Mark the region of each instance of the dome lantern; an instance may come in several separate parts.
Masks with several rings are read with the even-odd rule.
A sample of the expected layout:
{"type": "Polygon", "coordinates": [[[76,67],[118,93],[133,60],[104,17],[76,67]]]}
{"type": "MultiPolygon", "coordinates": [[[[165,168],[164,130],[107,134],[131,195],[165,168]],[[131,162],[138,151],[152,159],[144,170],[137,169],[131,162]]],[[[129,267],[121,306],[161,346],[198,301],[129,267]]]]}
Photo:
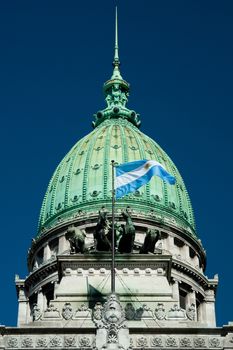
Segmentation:
{"type": "Polygon", "coordinates": [[[116,7],[115,28],[115,44],[113,66],[113,73],[111,79],[105,82],[103,89],[107,106],[104,110],[98,111],[94,116],[94,120],[92,124],[94,128],[101,124],[101,123],[107,119],[111,119],[122,118],[128,120],[137,127],[139,127],[141,123],[140,119],[140,115],[133,110],[128,109],[126,106],[128,99],[130,86],[129,83],[122,78],[120,70],[119,50],[118,41],[118,26],[117,9],[116,7]]]}

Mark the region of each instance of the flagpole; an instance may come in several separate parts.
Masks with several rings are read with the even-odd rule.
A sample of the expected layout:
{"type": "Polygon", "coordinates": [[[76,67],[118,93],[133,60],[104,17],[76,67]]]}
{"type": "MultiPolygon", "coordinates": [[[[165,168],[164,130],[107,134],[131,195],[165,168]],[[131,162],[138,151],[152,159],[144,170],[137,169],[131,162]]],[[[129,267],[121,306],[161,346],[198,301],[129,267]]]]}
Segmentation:
{"type": "Polygon", "coordinates": [[[113,160],[111,161],[112,169],[112,255],[111,274],[111,293],[115,293],[115,233],[114,235],[115,227],[115,185],[114,177],[115,177],[114,171],[115,161],[113,160]]]}

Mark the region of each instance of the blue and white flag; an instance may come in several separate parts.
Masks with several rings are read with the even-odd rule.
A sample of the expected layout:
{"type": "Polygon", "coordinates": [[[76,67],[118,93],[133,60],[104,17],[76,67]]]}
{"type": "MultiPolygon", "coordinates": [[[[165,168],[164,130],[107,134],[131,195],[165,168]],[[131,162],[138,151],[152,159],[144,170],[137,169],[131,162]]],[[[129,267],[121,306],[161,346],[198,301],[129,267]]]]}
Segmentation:
{"type": "Polygon", "coordinates": [[[176,180],[172,175],[168,173],[163,165],[158,162],[154,160],[139,160],[137,161],[129,162],[115,167],[116,171],[115,190],[117,200],[118,199],[126,195],[135,191],[142,186],[146,184],[150,181],[151,177],[155,175],[160,177],[163,180],[167,182],[172,185],[175,184],[176,180]]]}

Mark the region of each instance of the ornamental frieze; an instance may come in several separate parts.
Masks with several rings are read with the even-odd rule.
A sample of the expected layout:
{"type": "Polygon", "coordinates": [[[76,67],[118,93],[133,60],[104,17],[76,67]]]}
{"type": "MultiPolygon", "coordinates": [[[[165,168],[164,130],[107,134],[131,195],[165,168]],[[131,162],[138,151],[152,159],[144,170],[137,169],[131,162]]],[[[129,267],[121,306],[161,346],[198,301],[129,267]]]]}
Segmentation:
{"type": "MultiPolygon", "coordinates": [[[[163,348],[164,350],[173,348],[184,349],[204,349],[222,349],[224,337],[215,336],[182,335],[149,335],[151,336],[136,335],[132,334],[129,340],[130,349],[136,348],[141,349],[151,348],[158,349],[163,348]]],[[[73,334],[53,335],[44,335],[38,336],[37,335],[26,335],[6,335],[5,342],[6,349],[53,349],[72,348],[93,348],[93,345],[97,338],[97,334],[77,335],[73,334]]],[[[104,316],[103,314],[102,317],[103,322],[100,328],[106,329],[107,343],[119,343],[121,335],[121,330],[125,330],[123,324],[114,323],[116,318],[112,318],[112,314],[108,314],[112,322],[110,327],[107,327],[107,323],[103,320],[104,316]]],[[[119,316],[115,309],[114,316],[119,316]]]]}

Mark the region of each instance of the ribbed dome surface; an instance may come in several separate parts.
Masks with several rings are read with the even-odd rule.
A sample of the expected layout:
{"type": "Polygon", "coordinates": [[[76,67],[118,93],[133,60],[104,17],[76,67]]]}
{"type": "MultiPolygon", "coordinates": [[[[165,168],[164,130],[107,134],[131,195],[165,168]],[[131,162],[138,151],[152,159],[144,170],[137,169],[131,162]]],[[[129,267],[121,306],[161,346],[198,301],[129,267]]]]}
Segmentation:
{"type": "Polygon", "coordinates": [[[157,177],[153,177],[149,184],[140,188],[140,190],[117,201],[116,210],[129,205],[136,211],[140,213],[148,213],[152,211],[164,218],[168,218],[176,224],[189,230],[190,234],[195,236],[195,224],[190,200],[183,181],[177,169],[171,160],[155,141],[144,134],[128,120],[121,118],[104,121],[89,134],[76,143],[61,162],[55,171],[49,184],[42,206],[39,225],[39,235],[43,229],[55,226],[61,220],[70,221],[79,210],[97,213],[102,204],[110,209],[111,205],[111,159],[119,163],[143,159],[153,159],[163,164],[166,168],[177,180],[176,185],[172,186],[166,183],[157,177]]]}

